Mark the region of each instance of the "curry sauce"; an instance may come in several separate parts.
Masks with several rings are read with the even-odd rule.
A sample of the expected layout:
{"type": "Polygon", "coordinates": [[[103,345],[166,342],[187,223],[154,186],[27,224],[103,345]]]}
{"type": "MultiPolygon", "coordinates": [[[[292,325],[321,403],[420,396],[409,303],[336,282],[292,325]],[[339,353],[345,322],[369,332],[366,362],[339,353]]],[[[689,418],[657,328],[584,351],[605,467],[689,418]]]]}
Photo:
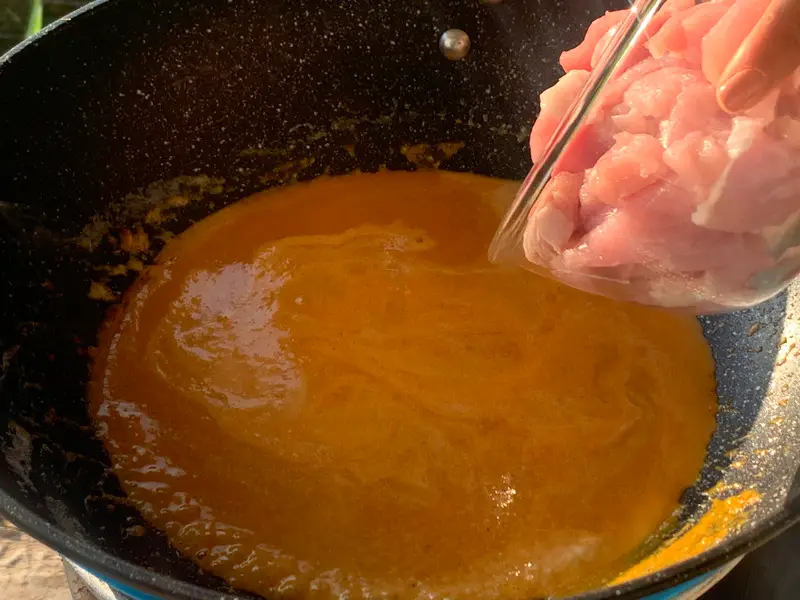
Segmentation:
{"type": "Polygon", "coordinates": [[[487,264],[486,248],[517,185],[480,176],[432,171],[412,173],[386,172],[319,179],[261,193],[205,219],[168,244],[156,264],[142,275],[103,332],[90,391],[93,415],[129,501],[182,552],[235,587],[257,593],[310,598],[511,598],[572,593],[603,584],[627,568],[638,547],[676,510],[682,491],[697,479],[715,423],[714,364],[696,319],[590,296],[521,270],[487,264]]]}

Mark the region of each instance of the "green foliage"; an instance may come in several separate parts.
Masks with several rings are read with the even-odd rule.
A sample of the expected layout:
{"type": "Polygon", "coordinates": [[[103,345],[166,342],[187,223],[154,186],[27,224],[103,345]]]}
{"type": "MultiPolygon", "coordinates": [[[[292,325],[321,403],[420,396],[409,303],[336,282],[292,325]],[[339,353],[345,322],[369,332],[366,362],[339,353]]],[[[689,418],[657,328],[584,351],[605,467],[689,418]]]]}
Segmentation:
{"type": "Polygon", "coordinates": [[[65,15],[88,2],[88,0],[0,0],[0,54],[1,54],[26,37],[34,34],[47,24],[65,15]]]}

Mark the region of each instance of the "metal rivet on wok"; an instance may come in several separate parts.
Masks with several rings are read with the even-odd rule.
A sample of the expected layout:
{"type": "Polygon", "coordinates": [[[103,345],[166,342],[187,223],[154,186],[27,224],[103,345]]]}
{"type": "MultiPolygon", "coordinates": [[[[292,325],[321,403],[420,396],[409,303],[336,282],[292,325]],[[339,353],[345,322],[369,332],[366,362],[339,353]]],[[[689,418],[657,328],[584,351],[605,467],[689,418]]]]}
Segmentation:
{"type": "Polygon", "coordinates": [[[457,29],[451,29],[444,32],[440,38],[439,43],[439,47],[444,56],[450,60],[454,61],[463,59],[469,52],[471,43],[469,37],[464,31],[457,29]]]}

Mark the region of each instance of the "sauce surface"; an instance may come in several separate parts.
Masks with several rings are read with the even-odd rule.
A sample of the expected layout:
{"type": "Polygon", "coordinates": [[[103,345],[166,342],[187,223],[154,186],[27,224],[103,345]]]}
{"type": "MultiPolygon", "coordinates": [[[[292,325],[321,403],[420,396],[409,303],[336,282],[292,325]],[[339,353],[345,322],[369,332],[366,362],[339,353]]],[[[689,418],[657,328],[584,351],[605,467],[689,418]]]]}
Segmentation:
{"type": "Polygon", "coordinates": [[[569,594],[602,584],[629,567],[638,548],[677,508],[681,492],[697,479],[715,423],[714,364],[697,320],[587,295],[523,271],[487,264],[486,247],[517,184],[473,175],[433,172],[360,174],[321,179],[261,193],[207,218],[168,244],[156,265],[143,274],[101,337],[89,395],[95,420],[129,500],[187,556],[242,590],[306,597],[495,598],[569,594]]]}

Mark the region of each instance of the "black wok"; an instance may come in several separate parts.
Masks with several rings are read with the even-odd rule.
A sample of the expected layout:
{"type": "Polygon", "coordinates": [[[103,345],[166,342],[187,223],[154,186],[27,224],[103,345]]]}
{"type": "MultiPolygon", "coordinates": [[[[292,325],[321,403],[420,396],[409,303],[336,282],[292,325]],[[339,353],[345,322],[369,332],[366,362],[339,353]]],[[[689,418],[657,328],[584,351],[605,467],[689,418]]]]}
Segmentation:
{"type": "MultiPolygon", "coordinates": [[[[120,588],[167,598],[224,599],[237,592],[181,556],[126,501],[86,412],[85,393],[92,348],[105,313],[135,278],[122,240],[127,232],[144,231],[153,242],[144,259],[153,261],[166,236],[146,222],[145,215],[171,194],[190,197],[193,201],[173,213],[166,226],[172,234],[253,191],[329,173],[419,168],[402,150],[412,144],[429,144],[423,154],[444,169],[521,179],[530,167],[525,137],[538,110],[537,94],[558,78],[557,53],[579,41],[588,22],[612,4],[598,1],[520,0],[482,4],[475,0],[344,0],[340,3],[309,0],[100,0],[51,27],[0,59],[0,445],[0,509],[16,524],[120,588]],[[451,27],[469,34],[473,47],[464,60],[448,61],[438,49],[438,36],[451,27]],[[455,155],[443,150],[442,143],[464,143],[455,155]]],[[[726,514],[724,507],[705,519],[718,527],[720,542],[698,556],[622,586],[592,591],[581,598],[640,597],[661,592],[660,598],[675,597],[682,585],[726,564],[793,524],[800,516],[800,369],[793,343],[800,330],[800,307],[792,290],[765,305],[738,314],[701,319],[716,359],[720,407],[718,425],[700,480],[682,496],[681,535],[706,514],[712,499],[750,492],[760,499],[742,514],[726,514]]]]}

